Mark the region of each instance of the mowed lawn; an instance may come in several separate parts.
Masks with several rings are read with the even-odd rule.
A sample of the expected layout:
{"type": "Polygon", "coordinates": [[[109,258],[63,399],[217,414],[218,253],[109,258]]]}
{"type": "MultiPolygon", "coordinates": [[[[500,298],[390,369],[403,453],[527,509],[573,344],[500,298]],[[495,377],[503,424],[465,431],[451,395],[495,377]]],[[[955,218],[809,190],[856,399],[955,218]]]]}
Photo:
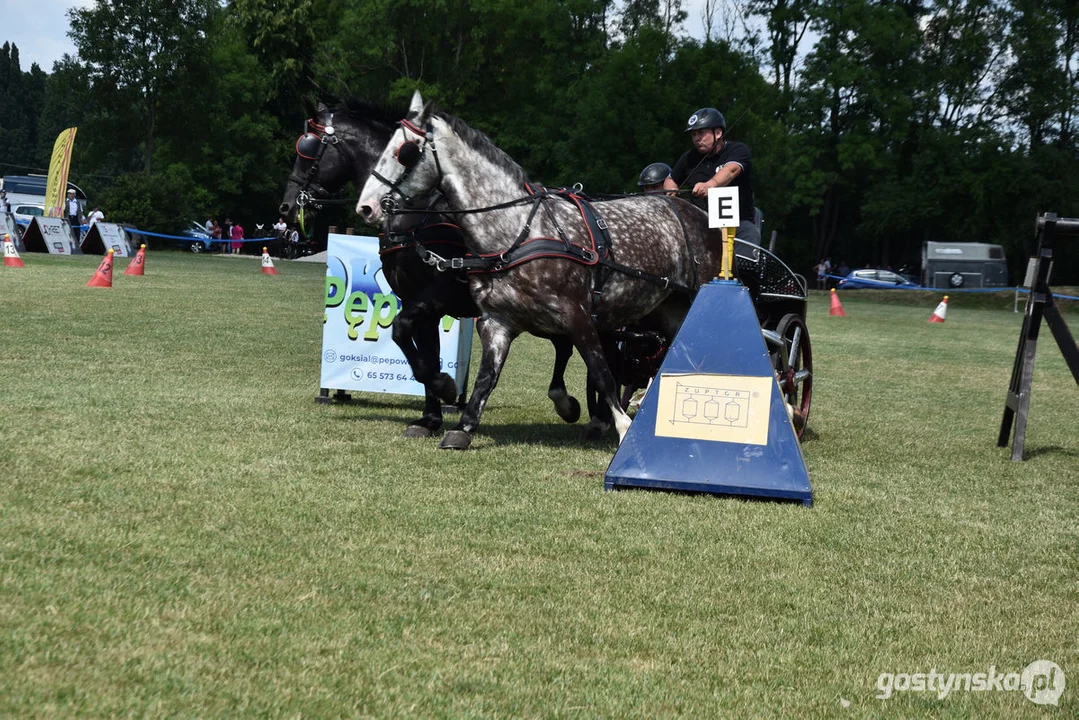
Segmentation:
{"type": "MultiPolygon", "coordinates": [[[[814,293],[808,317],[815,358],[815,397],[804,452],[815,492],[814,506],[689,495],[603,491],[603,474],[617,441],[588,444],[557,418],[545,394],[553,356],[549,342],[518,340],[470,452],[452,453],[399,434],[419,412],[419,398],[359,395],[354,405],[317,405],[325,266],[278,261],[279,277],[263,276],[252,259],[151,253],[144,278],[116,275],[113,289],[85,288],[99,259],[24,255],[26,269],[0,269],[0,716],[609,717],[1075,717],[1079,712],[1079,429],[1079,391],[1046,327],[1039,345],[1025,463],[995,445],[1022,316],[953,296],[945,324],[928,324],[937,296],[924,304],[880,304],[852,291],[841,296],[849,318],[829,318],[827,296],[814,293]],[[1034,705],[1019,691],[896,692],[878,700],[881,673],[1018,673],[1035,660],[1053,660],[1069,678],[1059,707],[1034,705]]],[[[569,385],[583,401],[583,364],[574,358],[569,385]]],[[[1079,335],[1074,306],[1066,311],[1074,334],[1079,335]]]]}

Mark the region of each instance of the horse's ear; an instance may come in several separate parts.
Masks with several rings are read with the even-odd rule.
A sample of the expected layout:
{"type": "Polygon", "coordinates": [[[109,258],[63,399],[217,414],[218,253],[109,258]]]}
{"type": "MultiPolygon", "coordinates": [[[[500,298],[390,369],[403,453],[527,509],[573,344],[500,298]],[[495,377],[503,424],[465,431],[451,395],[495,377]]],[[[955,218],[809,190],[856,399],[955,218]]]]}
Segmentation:
{"type": "Polygon", "coordinates": [[[416,89],[412,97],[409,110],[410,115],[418,115],[422,113],[424,109],[424,103],[420,91],[416,89]]]}

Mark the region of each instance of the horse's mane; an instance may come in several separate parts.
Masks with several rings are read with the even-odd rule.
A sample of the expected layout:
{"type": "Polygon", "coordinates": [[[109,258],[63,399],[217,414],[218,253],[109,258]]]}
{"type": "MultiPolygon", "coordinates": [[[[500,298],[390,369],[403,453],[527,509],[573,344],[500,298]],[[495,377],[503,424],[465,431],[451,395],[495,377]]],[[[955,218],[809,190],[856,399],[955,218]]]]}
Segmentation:
{"type": "Polygon", "coordinates": [[[506,171],[520,184],[528,182],[528,177],[524,170],[507,154],[495,145],[484,133],[469,126],[465,122],[450,114],[436,110],[434,114],[449,124],[451,128],[462,140],[485,158],[506,171]]]}
{"type": "Polygon", "coordinates": [[[371,122],[386,126],[393,127],[401,118],[405,117],[405,112],[399,109],[389,108],[365,100],[349,97],[342,100],[333,110],[336,118],[342,118],[356,122],[371,122]]]}

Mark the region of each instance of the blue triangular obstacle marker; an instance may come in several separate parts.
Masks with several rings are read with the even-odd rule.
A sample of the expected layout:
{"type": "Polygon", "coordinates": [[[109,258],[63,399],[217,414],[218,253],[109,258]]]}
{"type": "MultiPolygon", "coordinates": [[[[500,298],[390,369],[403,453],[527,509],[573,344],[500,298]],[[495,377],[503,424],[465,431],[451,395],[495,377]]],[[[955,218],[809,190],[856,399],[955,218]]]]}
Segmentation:
{"type": "Polygon", "coordinates": [[[806,506],[812,504],[812,491],[801,449],[777,383],[757,316],[747,290],[737,281],[714,281],[702,287],[626,435],[606,471],[604,489],[639,488],[710,493],[802,501],[806,506]]]}

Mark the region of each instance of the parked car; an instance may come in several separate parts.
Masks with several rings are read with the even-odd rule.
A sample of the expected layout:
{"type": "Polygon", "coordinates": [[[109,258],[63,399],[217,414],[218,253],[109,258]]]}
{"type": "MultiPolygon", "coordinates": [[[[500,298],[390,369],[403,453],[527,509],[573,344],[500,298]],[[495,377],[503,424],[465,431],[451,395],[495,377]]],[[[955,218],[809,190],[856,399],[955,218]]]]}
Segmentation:
{"type": "Polygon", "coordinates": [[[837,286],[838,289],[856,289],[863,288],[880,289],[913,288],[921,287],[893,271],[868,268],[852,270],[844,279],[840,280],[837,286]]]}
{"type": "Polygon", "coordinates": [[[12,204],[12,215],[14,216],[16,224],[16,232],[21,239],[27,227],[32,221],[34,217],[41,217],[45,214],[43,205],[29,204],[12,204]]]}
{"type": "Polygon", "coordinates": [[[41,217],[45,214],[43,205],[25,204],[16,204],[12,206],[12,213],[15,217],[17,222],[21,221],[27,224],[32,221],[33,217],[41,217]]]}
{"type": "Polygon", "coordinates": [[[208,252],[214,249],[214,245],[212,237],[201,224],[195,221],[190,221],[189,227],[177,233],[185,239],[172,241],[175,246],[181,249],[189,250],[194,253],[208,252]]]}

